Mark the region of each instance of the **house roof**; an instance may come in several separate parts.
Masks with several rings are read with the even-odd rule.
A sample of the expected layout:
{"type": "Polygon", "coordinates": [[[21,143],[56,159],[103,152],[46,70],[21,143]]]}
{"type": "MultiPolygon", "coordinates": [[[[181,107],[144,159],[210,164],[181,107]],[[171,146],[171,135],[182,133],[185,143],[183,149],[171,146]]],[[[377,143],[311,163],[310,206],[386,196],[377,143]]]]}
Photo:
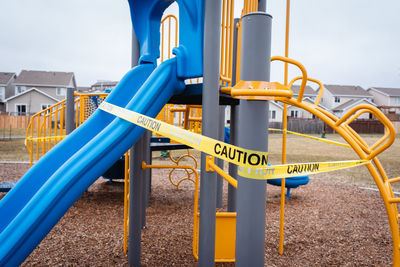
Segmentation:
{"type": "Polygon", "coordinates": [[[12,96],[4,100],[6,102],[10,101],[10,100],[14,99],[31,92],[34,91],[35,91],[57,102],[61,101],[60,100],[50,95],[45,93],[45,92],[42,91],[37,89],[38,88],[32,88],[28,90],[21,93],[17,95],[12,96]]]}
{"type": "Polygon", "coordinates": [[[77,89],[78,92],[86,92],[90,90],[91,88],[92,87],[84,86],[78,86],[77,89]]]}
{"type": "Polygon", "coordinates": [[[367,90],[373,90],[387,96],[397,97],[400,96],[400,88],[387,88],[377,87],[373,87],[367,90]]]}
{"type": "Polygon", "coordinates": [[[352,107],[357,105],[362,102],[366,102],[371,105],[376,106],[376,104],[375,104],[369,100],[365,98],[361,99],[357,99],[359,100],[351,99],[340,105],[332,109],[335,111],[339,111],[351,108],[352,107]]]}
{"type": "Polygon", "coordinates": [[[109,86],[113,87],[117,85],[118,83],[118,81],[97,81],[96,83],[91,86],[92,87],[99,87],[97,86],[105,87],[109,87],[109,86]]]}
{"type": "MultiPolygon", "coordinates": [[[[304,95],[306,95],[317,96],[318,94],[319,93],[312,88],[313,87],[307,86],[305,88],[304,95]]],[[[299,94],[300,86],[298,85],[293,85],[291,88],[292,91],[294,95],[298,95],[299,94]]]]}
{"type": "Polygon", "coordinates": [[[324,83],[325,90],[327,90],[333,94],[335,96],[358,96],[362,97],[363,96],[368,97],[372,97],[372,95],[361,87],[360,86],[342,85],[325,85],[324,83]]]}
{"type": "MultiPolygon", "coordinates": [[[[305,97],[304,99],[303,97],[303,102],[306,101],[312,104],[316,103],[315,102],[315,100],[314,100],[309,97],[305,97]]],[[[319,102],[318,107],[322,108],[326,110],[330,110],[329,109],[320,103],[319,102]]]]}
{"type": "Polygon", "coordinates": [[[65,87],[70,85],[72,79],[74,79],[74,72],[62,72],[46,71],[42,71],[22,70],[15,80],[14,84],[20,85],[43,86],[45,85],[50,86],[61,86],[65,87]]]}
{"type": "Polygon", "coordinates": [[[278,103],[279,102],[273,101],[269,101],[269,103],[274,105],[278,107],[279,109],[283,109],[283,106],[278,103]]]}
{"type": "Polygon", "coordinates": [[[15,73],[5,72],[0,72],[0,85],[7,85],[11,79],[15,76],[15,73]]]}

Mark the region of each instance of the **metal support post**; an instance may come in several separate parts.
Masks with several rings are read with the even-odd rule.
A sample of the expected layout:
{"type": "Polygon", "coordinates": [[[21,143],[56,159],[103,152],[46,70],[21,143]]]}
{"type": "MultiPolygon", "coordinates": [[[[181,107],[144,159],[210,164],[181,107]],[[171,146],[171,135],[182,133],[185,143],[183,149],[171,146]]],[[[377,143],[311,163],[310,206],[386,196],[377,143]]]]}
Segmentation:
{"type": "MultiPolygon", "coordinates": [[[[130,151],[130,184],[129,211],[129,228],[128,251],[128,262],[130,266],[136,267],[140,266],[141,260],[141,237],[142,221],[141,217],[142,213],[142,205],[143,199],[140,195],[143,179],[138,179],[140,178],[137,173],[137,171],[141,171],[141,163],[135,154],[135,151],[139,152],[140,150],[140,144],[136,144],[130,151]],[[137,146],[139,149],[133,149],[137,146]]],[[[138,63],[140,55],[139,44],[135,34],[132,29],[132,67],[135,67],[138,63]]]]}
{"type": "Polygon", "coordinates": [[[74,100],[74,94],[75,88],[67,88],[66,97],[66,105],[67,103],[66,110],[66,133],[67,135],[71,133],[75,128],[75,119],[74,100]]]}
{"type": "MultiPolygon", "coordinates": [[[[144,179],[145,177],[145,184],[146,188],[145,195],[145,207],[147,207],[149,206],[149,202],[151,189],[151,168],[147,168],[149,169],[144,170],[145,174],[144,179]]],[[[145,140],[144,153],[145,161],[147,164],[151,164],[151,159],[152,155],[150,147],[150,143],[152,132],[148,131],[146,131],[144,135],[145,136],[145,140]]],[[[146,218],[146,214],[144,217],[146,218]]]]}
{"type": "MultiPolygon", "coordinates": [[[[237,120],[238,106],[236,105],[231,105],[230,124],[230,143],[236,146],[237,142],[237,120]]],[[[227,208],[228,212],[235,212],[236,210],[236,188],[229,184],[228,187],[228,206],[227,208]]],[[[229,175],[236,179],[237,181],[237,165],[233,164],[234,163],[229,163],[229,175]]]]}
{"type": "MultiPolygon", "coordinates": [[[[218,124],[218,119],[215,115],[218,113],[219,99],[219,82],[220,34],[221,12],[221,0],[205,0],[204,44],[203,75],[202,116],[203,116],[202,127],[202,134],[214,138],[218,138],[218,128],[214,126],[218,124]]],[[[202,153],[201,158],[200,203],[199,238],[199,266],[214,266],[215,262],[215,231],[216,209],[216,172],[206,172],[206,154],[202,153]]]]}
{"type": "MultiPolygon", "coordinates": [[[[237,59],[237,48],[238,34],[238,30],[236,26],[240,20],[239,18],[235,18],[234,21],[233,49],[232,70],[232,85],[233,87],[236,83],[237,59]]],[[[236,132],[238,106],[236,105],[230,105],[230,143],[236,145],[237,143],[236,132]]],[[[228,212],[236,212],[236,189],[232,185],[228,184],[228,206],[227,208],[228,212]]],[[[237,180],[237,165],[233,164],[234,163],[229,163],[229,175],[237,180]]]]}
{"type": "MultiPolygon", "coordinates": [[[[222,141],[224,141],[225,131],[225,122],[224,124],[225,118],[225,107],[223,106],[219,106],[219,120],[218,135],[218,139],[222,141]]],[[[222,177],[218,175],[217,178],[217,194],[216,207],[218,208],[222,208],[223,203],[223,179],[222,177]]],[[[216,165],[220,167],[222,169],[224,169],[224,161],[221,159],[217,158],[216,161],[216,165]]]]}
{"type": "Polygon", "coordinates": [[[258,11],[265,12],[266,12],[266,8],[267,2],[266,0],[258,0],[258,11]]]}
{"type": "MultiPolygon", "coordinates": [[[[264,252],[266,209],[266,181],[249,179],[238,175],[237,208],[236,249],[236,266],[264,266],[264,252]]],[[[269,81],[270,69],[271,25],[272,17],[264,12],[255,12],[243,16],[242,21],[242,51],[241,60],[242,64],[241,73],[241,80],[250,81],[269,81]]],[[[239,109],[238,128],[238,145],[243,148],[261,151],[268,151],[268,101],[261,101],[241,100],[239,109]]]]}

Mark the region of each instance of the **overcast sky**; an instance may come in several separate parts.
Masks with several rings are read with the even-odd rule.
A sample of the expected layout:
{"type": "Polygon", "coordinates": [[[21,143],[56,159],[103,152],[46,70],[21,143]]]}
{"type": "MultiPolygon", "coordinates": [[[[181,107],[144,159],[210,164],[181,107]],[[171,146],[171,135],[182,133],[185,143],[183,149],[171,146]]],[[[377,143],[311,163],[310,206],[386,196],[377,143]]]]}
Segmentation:
{"type": "MultiPolygon", "coordinates": [[[[19,73],[22,69],[56,71],[69,71],[75,73],[78,86],[88,86],[99,80],[119,80],[130,68],[131,42],[130,38],[131,28],[129,9],[127,0],[9,0],[0,0],[1,13],[0,20],[0,71],[19,73]]],[[[367,1],[363,0],[297,0],[292,2],[289,56],[302,62],[306,67],[310,77],[314,77],[326,84],[337,84],[360,85],[366,88],[373,86],[392,87],[400,88],[400,4],[398,0],[367,1]]],[[[272,55],[284,55],[284,30],[285,0],[268,0],[268,11],[273,17],[272,55]]],[[[272,63],[272,80],[283,81],[282,64],[272,63]]],[[[235,13],[240,14],[240,4],[235,13]]],[[[297,75],[293,68],[290,75],[297,75]]]]}

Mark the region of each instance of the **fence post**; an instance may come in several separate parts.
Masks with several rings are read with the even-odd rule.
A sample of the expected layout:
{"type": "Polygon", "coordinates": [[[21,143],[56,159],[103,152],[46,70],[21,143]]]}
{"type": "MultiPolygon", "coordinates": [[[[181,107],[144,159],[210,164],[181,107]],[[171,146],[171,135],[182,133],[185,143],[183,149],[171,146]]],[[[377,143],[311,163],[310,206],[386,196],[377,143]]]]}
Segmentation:
{"type": "Polygon", "coordinates": [[[73,88],[67,88],[66,99],[66,133],[67,135],[71,133],[75,128],[75,124],[74,119],[75,121],[74,99],[74,93],[75,89],[73,88]]]}

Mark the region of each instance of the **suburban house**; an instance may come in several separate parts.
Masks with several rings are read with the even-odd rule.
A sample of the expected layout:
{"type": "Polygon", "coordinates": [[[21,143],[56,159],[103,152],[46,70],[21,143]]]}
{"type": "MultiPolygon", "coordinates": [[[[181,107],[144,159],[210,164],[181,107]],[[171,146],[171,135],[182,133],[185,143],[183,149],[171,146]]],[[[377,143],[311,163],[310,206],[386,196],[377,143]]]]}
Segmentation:
{"type": "Polygon", "coordinates": [[[373,87],[368,89],[368,91],[374,98],[374,103],[392,120],[399,120],[400,118],[400,88],[387,88],[377,87],[373,87]]]}
{"type": "Polygon", "coordinates": [[[104,92],[105,90],[114,88],[118,83],[118,81],[113,81],[102,80],[98,81],[90,87],[90,92],[104,92]]]}
{"type": "MultiPolygon", "coordinates": [[[[311,113],[298,107],[289,105],[287,113],[288,117],[296,118],[311,119],[315,119],[315,116],[311,113]]],[[[303,97],[303,102],[307,102],[311,104],[314,104],[315,100],[316,97],[311,98],[309,97],[303,97]]],[[[323,109],[326,110],[328,109],[324,106],[320,104],[318,106],[323,109]]]]}
{"type": "Polygon", "coordinates": [[[322,104],[329,109],[332,110],[336,107],[345,103],[350,100],[359,100],[364,98],[373,103],[373,97],[370,93],[359,86],[339,85],[324,85],[324,91],[322,96],[321,103],[322,104]]]}
{"type": "Polygon", "coordinates": [[[273,101],[269,101],[269,122],[282,122],[283,110],[283,106],[281,103],[273,101]]]}
{"type": "Polygon", "coordinates": [[[85,86],[78,86],[77,88],[77,92],[80,93],[87,93],[91,91],[91,87],[85,86]]]}
{"type": "MultiPolygon", "coordinates": [[[[335,116],[340,118],[341,117],[345,114],[351,109],[356,106],[363,104],[369,104],[376,107],[376,104],[371,101],[372,100],[365,98],[361,98],[363,99],[353,99],[349,100],[342,104],[332,109],[333,113],[335,116]]],[[[363,113],[356,119],[371,119],[373,118],[372,114],[368,113],[363,113]]]]}
{"type": "MultiPolygon", "coordinates": [[[[315,100],[318,94],[318,92],[316,91],[311,87],[307,85],[304,92],[303,99],[307,97],[312,100],[315,100]]],[[[292,85],[291,90],[293,93],[293,98],[297,98],[299,94],[300,88],[300,86],[298,85],[292,85]]]]}
{"type": "Polygon", "coordinates": [[[6,111],[11,114],[20,115],[34,114],[66,98],[66,92],[67,88],[77,88],[74,73],[70,72],[59,72],[37,71],[32,71],[22,70],[20,74],[16,78],[13,84],[14,90],[14,95],[6,99],[6,111]]]}
{"type": "Polygon", "coordinates": [[[6,72],[0,72],[0,112],[4,112],[6,111],[6,107],[5,100],[6,99],[14,95],[14,90],[13,83],[16,77],[16,73],[6,72]]]}
{"type": "MultiPolygon", "coordinates": [[[[309,112],[300,108],[293,106],[288,106],[288,114],[287,112],[288,117],[298,118],[311,119],[315,118],[315,116],[309,112]]],[[[314,104],[316,99],[318,95],[318,91],[315,90],[311,87],[306,85],[305,90],[303,96],[303,102],[307,102],[313,104],[314,104]]],[[[293,98],[297,98],[299,94],[300,88],[300,86],[296,85],[292,85],[291,89],[293,93],[293,98]]],[[[326,110],[328,109],[325,106],[321,104],[322,100],[322,98],[318,106],[326,110]]]]}

